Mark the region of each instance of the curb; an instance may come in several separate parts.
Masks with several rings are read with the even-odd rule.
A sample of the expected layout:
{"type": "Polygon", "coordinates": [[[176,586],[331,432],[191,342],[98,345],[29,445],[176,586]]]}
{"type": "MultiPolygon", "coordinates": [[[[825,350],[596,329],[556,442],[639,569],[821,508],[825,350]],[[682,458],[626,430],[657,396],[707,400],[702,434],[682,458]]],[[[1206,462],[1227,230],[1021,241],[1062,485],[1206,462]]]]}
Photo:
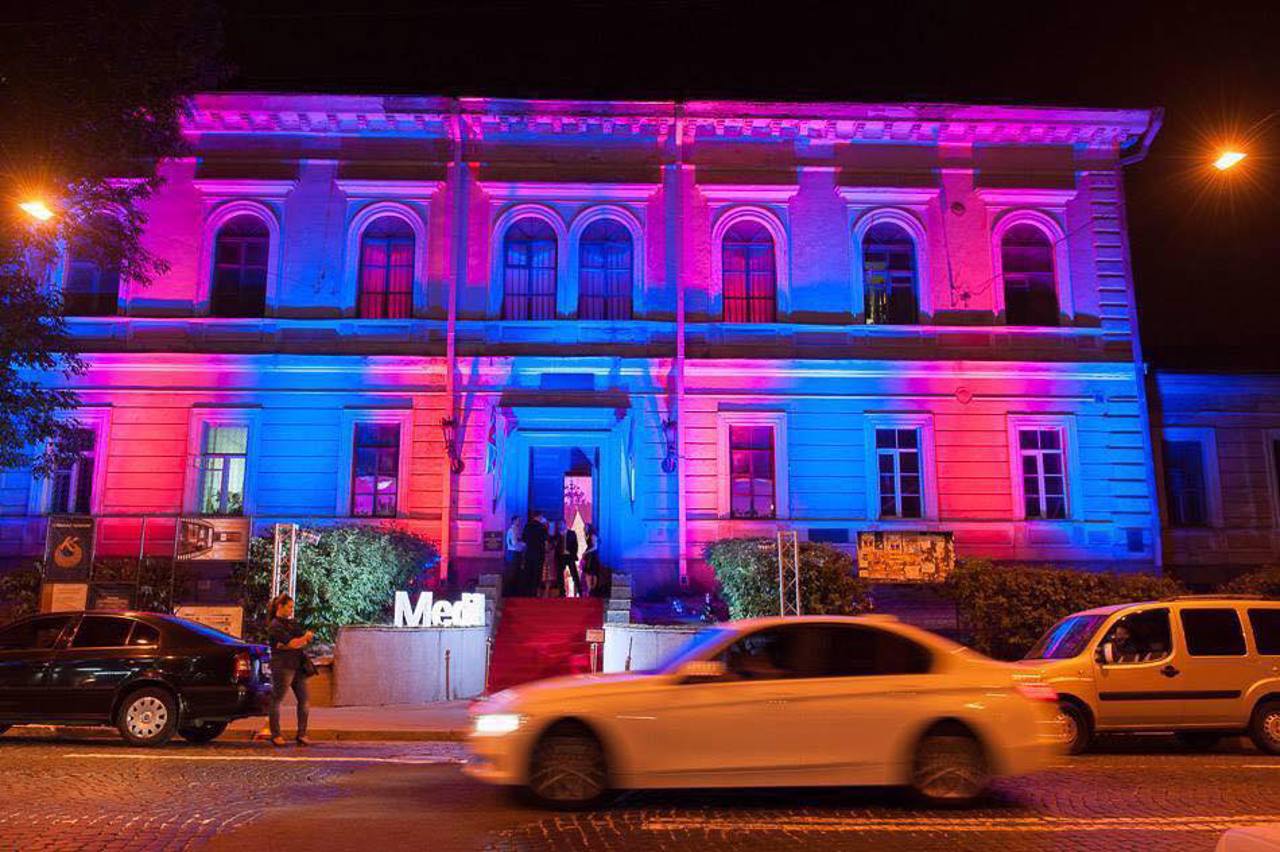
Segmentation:
{"type": "MultiPolygon", "coordinates": [[[[463,729],[382,730],[318,729],[307,732],[310,738],[317,741],[334,741],[461,742],[467,739],[467,731],[463,729]]],[[[123,742],[115,730],[108,728],[39,726],[15,726],[0,741],[26,739],[83,741],[88,740],[101,740],[123,742]]],[[[253,742],[257,737],[257,730],[233,729],[225,732],[214,742],[253,742]]],[[[176,733],[172,742],[177,743],[184,742],[176,733]]]]}

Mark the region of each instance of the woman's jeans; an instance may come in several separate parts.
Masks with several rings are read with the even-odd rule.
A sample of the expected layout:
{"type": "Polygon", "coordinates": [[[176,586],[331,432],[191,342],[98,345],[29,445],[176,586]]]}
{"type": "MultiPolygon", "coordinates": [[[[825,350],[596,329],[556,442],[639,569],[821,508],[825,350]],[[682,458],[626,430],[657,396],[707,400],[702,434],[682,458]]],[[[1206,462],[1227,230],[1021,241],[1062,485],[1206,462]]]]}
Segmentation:
{"type": "Polygon", "coordinates": [[[280,716],[280,705],[291,687],[297,702],[297,737],[304,737],[307,731],[309,708],[309,694],[307,684],[307,677],[303,676],[299,670],[293,668],[272,671],[272,692],[269,716],[270,729],[273,737],[281,737],[280,716]]]}

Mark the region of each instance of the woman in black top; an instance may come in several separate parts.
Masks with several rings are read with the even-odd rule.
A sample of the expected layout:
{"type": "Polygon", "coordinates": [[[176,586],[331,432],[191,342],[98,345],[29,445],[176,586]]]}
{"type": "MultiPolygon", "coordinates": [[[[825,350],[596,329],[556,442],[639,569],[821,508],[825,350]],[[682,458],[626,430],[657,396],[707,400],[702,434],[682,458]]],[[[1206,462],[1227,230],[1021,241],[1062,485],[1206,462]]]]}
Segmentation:
{"type": "Polygon", "coordinates": [[[271,601],[267,612],[271,620],[268,629],[271,657],[272,693],[269,718],[273,746],[282,746],[288,744],[280,732],[280,706],[287,692],[292,689],[297,702],[297,727],[296,740],[299,745],[311,745],[311,740],[306,736],[309,710],[309,697],[306,680],[309,675],[303,650],[314,638],[314,632],[301,627],[293,618],[295,605],[292,597],[283,593],[271,601]]]}

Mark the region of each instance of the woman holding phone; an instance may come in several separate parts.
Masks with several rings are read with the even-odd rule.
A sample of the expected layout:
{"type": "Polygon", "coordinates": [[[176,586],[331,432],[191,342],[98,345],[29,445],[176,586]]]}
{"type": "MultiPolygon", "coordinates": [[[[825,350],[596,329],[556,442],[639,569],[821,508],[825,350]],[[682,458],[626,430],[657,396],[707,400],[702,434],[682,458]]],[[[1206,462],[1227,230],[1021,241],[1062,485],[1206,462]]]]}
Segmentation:
{"type": "Polygon", "coordinates": [[[303,628],[294,618],[295,602],[289,594],[281,594],[271,601],[268,607],[269,622],[268,635],[271,651],[272,692],[269,717],[272,745],[279,747],[287,744],[280,727],[280,705],[291,688],[297,700],[297,723],[296,742],[300,745],[310,745],[312,741],[306,736],[309,710],[309,697],[306,681],[311,673],[308,668],[312,665],[302,650],[314,639],[314,632],[303,628]]]}

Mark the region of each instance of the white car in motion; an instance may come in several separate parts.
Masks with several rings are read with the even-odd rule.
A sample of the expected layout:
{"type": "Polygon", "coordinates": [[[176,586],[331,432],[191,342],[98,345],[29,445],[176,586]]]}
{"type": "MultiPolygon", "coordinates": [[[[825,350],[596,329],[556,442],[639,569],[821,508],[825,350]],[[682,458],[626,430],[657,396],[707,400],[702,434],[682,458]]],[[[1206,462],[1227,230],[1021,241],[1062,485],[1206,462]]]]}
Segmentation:
{"type": "Polygon", "coordinates": [[[566,677],[527,684],[498,693],[473,705],[468,775],[494,784],[526,787],[543,805],[587,808],[614,790],[654,788],[906,785],[928,802],[964,802],[981,795],[993,777],[1026,773],[1044,767],[1064,746],[1055,693],[1026,668],[993,661],[943,638],[884,616],[814,617],[749,619],[717,626],[698,634],[665,663],[651,672],[566,677]]]}

